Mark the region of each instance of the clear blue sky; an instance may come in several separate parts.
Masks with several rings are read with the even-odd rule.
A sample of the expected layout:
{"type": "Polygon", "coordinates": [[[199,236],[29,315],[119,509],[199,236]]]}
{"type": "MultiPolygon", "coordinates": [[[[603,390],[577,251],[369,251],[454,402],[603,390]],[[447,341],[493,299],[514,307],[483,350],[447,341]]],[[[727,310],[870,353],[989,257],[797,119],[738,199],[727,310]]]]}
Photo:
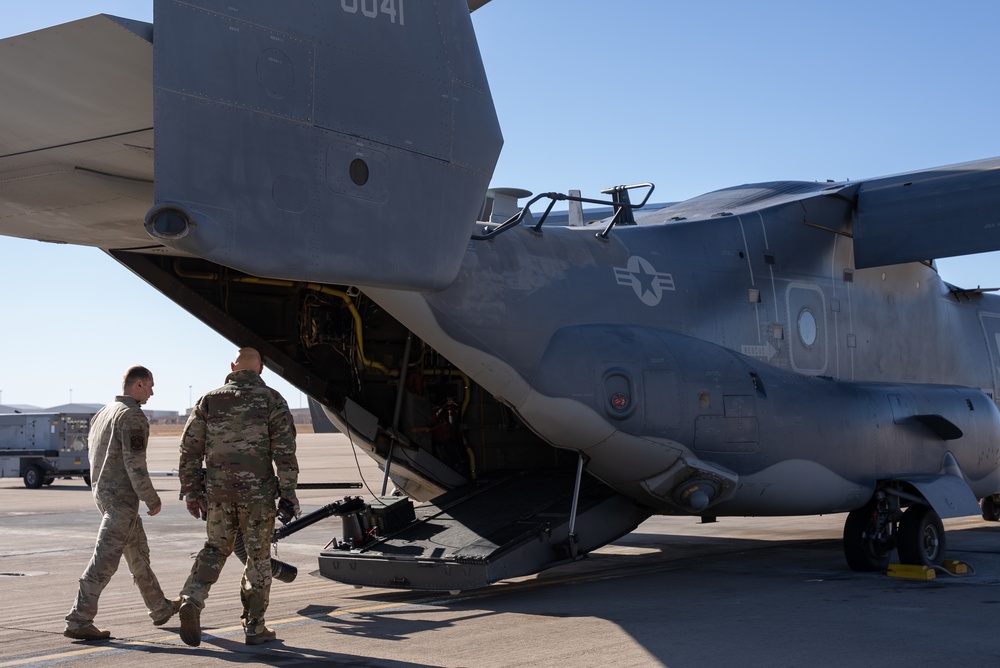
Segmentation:
{"type": "MultiPolygon", "coordinates": [[[[675,2],[660,0],[495,0],[473,16],[506,140],[493,185],[522,187],[536,192],[577,188],[592,196],[608,185],[654,181],[657,201],[680,200],[728,185],[780,179],[823,180],[858,179],[1000,155],[1000,47],[1000,3],[985,0],[948,3],[894,0],[821,3],[786,0],[675,2]]],[[[103,403],[116,393],[124,368],[137,362],[151,367],[157,391],[147,407],[158,410],[184,410],[189,398],[221,384],[236,349],[99,251],[0,237],[0,389],[2,402],[49,406],[73,401],[103,403]]],[[[143,0],[40,0],[29,3],[4,3],[0,13],[0,38],[103,12],[150,21],[153,3],[143,0]]],[[[997,254],[939,262],[944,279],[965,286],[1000,286],[997,254]]],[[[301,404],[300,393],[266,371],[265,378],[283,392],[293,408],[301,404]]]]}

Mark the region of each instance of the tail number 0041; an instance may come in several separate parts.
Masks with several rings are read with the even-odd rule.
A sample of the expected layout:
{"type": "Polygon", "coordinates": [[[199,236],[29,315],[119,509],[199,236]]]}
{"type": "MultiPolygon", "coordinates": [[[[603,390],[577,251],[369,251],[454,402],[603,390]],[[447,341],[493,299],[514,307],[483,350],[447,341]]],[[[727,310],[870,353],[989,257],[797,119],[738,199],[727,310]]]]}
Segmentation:
{"type": "Polygon", "coordinates": [[[388,17],[393,24],[397,23],[397,17],[399,25],[404,25],[404,0],[341,0],[341,4],[343,11],[353,14],[357,14],[360,9],[361,14],[368,18],[374,19],[378,18],[380,14],[388,17]]]}

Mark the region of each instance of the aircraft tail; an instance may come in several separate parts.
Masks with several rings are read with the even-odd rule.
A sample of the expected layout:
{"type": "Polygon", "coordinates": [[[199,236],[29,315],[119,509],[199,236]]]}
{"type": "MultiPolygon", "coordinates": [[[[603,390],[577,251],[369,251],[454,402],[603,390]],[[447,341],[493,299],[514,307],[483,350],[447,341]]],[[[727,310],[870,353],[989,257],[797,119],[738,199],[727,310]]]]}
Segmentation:
{"type": "Polygon", "coordinates": [[[146,216],[146,231],[168,246],[254,275],[295,280],[408,289],[440,289],[456,276],[503,142],[465,0],[300,0],[284,4],[267,1],[155,0],[154,13],[155,204],[146,216]]]}

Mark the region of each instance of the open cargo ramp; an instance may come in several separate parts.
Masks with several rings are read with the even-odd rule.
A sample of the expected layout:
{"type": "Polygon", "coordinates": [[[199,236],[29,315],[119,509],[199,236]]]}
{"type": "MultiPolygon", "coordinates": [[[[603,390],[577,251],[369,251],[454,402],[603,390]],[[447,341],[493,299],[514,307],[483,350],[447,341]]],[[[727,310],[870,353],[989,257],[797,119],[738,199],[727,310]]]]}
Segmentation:
{"type": "Polygon", "coordinates": [[[416,520],[375,543],[356,550],[326,549],[319,556],[320,574],[330,579],[356,585],[456,591],[481,587],[503,579],[531,574],[573,560],[630,532],[651,513],[587,474],[582,477],[575,521],[571,523],[575,478],[572,474],[524,472],[505,478],[476,483],[451,491],[415,509],[416,520]],[[570,525],[574,525],[575,540],[570,540],[570,525]]]}

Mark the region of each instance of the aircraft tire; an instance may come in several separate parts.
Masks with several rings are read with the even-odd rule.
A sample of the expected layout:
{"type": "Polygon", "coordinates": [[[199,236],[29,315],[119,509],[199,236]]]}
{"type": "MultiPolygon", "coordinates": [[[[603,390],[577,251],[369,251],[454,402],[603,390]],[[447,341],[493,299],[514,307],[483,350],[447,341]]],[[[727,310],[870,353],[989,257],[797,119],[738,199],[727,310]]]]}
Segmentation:
{"type": "Polygon", "coordinates": [[[946,545],[944,528],[941,519],[931,507],[923,504],[915,504],[905,511],[899,525],[897,537],[897,546],[900,563],[930,566],[939,566],[943,563],[946,545]]]}
{"type": "Polygon", "coordinates": [[[981,502],[982,514],[983,518],[987,521],[994,522],[1000,521],[1000,503],[998,503],[997,495],[992,495],[983,498],[981,502]]]}
{"type": "Polygon", "coordinates": [[[874,511],[871,503],[863,507],[850,512],[845,522],[843,541],[845,557],[850,568],[855,571],[864,572],[885,571],[888,567],[891,550],[885,549],[874,541],[875,531],[874,511]]]}
{"type": "Polygon", "coordinates": [[[43,486],[44,481],[44,477],[40,468],[35,465],[30,465],[25,468],[23,479],[25,487],[29,489],[37,489],[43,486]]]}

